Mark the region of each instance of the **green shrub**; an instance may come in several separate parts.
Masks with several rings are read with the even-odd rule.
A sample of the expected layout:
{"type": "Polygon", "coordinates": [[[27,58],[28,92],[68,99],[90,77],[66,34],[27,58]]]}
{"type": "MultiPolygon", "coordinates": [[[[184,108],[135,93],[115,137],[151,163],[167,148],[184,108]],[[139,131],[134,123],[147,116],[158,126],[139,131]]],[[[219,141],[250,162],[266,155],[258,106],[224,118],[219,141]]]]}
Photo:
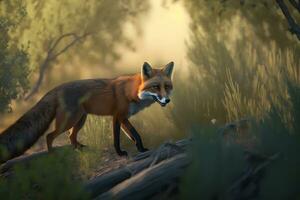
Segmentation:
{"type": "Polygon", "coordinates": [[[285,111],[287,105],[281,105],[281,99],[289,99],[285,78],[299,83],[300,76],[299,71],[300,62],[299,55],[300,50],[297,39],[286,34],[282,14],[276,8],[276,2],[251,2],[225,1],[185,0],[184,2],[188,13],[191,19],[190,24],[190,36],[187,42],[187,56],[189,63],[187,77],[182,78],[175,75],[175,87],[173,99],[174,108],[171,112],[170,117],[177,126],[183,130],[187,129],[194,124],[208,124],[212,119],[216,119],[218,124],[235,120],[252,117],[258,120],[263,119],[270,110],[272,104],[278,107],[282,106],[281,111],[285,111]],[[264,12],[268,6],[268,13],[264,12]]]}
{"type": "MultiPolygon", "coordinates": [[[[258,199],[296,199],[300,197],[300,193],[298,189],[300,182],[300,170],[299,172],[300,160],[298,153],[300,149],[299,118],[300,114],[296,108],[300,105],[300,99],[299,86],[294,84],[288,83],[288,88],[290,99],[290,103],[292,108],[290,114],[292,121],[289,127],[282,116],[282,111],[272,104],[269,114],[264,120],[253,122],[251,129],[251,134],[255,136],[256,140],[255,145],[252,147],[251,152],[268,157],[277,155],[279,156],[266,167],[265,172],[261,179],[258,199]]],[[[204,128],[203,126],[192,129],[196,139],[190,151],[193,162],[187,171],[187,173],[183,180],[181,191],[181,195],[182,199],[231,199],[229,191],[234,181],[237,180],[245,169],[246,158],[244,152],[245,148],[236,143],[228,145],[222,138],[216,128],[204,128]]]]}
{"type": "Polygon", "coordinates": [[[29,65],[28,67],[29,60],[25,47],[18,47],[14,42],[11,37],[10,33],[11,29],[15,28],[22,19],[26,13],[20,4],[13,12],[9,12],[5,9],[8,3],[7,1],[1,1],[0,4],[0,112],[10,111],[11,109],[10,105],[12,100],[16,99],[22,95],[28,90],[29,86],[28,76],[29,74],[29,65]]]}
{"type": "Polygon", "coordinates": [[[228,187],[234,180],[237,176],[241,174],[245,166],[245,162],[243,158],[243,151],[239,145],[227,145],[223,143],[220,135],[215,127],[209,127],[205,128],[201,127],[196,127],[191,131],[195,134],[195,139],[191,148],[190,149],[190,154],[192,157],[192,163],[183,179],[181,189],[180,187],[181,199],[228,199],[228,187]]]}
{"type": "Polygon", "coordinates": [[[12,177],[6,179],[2,177],[0,181],[0,197],[7,199],[77,199],[87,199],[89,195],[83,191],[76,166],[78,166],[77,162],[76,153],[70,148],[65,149],[60,149],[46,156],[41,157],[32,161],[28,164],[24,165],[20,164],[13,167],[12,177]]]}

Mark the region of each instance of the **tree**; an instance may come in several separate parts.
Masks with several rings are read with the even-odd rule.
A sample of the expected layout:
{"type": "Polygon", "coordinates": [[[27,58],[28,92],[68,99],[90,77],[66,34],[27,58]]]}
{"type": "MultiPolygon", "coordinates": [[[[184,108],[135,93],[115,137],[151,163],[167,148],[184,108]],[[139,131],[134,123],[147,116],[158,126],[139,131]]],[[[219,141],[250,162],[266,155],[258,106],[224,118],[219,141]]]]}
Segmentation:
{"type": "Polygon", "coordinates": [[[17,27],[22,20],[25,14],[24,9],[21,5],[19,1],[2,1],[0,4],[0,112],[10,111],[11,109],[10,105],[11,101],[17,98],[26,92],[29,86],[28,76],[29,72],[28,64],[29,62],[26,50],[24,47],[20,48],[17,48],[15,43],[11,39],[9,33],[13,28],[17,27]],[[13,4],[17,3],[14,12],[11,12],[9,16],[7,14],[13,4]]]}
{"type": "Polygon", "coordinates": [[[79,58],[81,62],[87,65],[95,63],[103,63],[107,65],[111,65],[120,58],[117,47],[123,45],[129,48],[133,48],[129,40],[124,33],[124,26],[130,23],[137,28],[138,24],[136,16],[148,10],[148,1],[138,0],[119,0],[112,2],[109,0],[97,0],[87,1],[77,0],[55,1],[49,1],[29,0],[25,2],[25,7],[28,13],[25,20],[11,34],[18,43],[20,45],[24,44],[29,46],[28,53],[30,58],[29,65],[33,72],[38,71],[39,77],[27,97],[28,98],[35,94],[38,90],[43,81],[46,71],[49,70],[54,63],[62,65],[66,63],[70,63],[79,58]]]}

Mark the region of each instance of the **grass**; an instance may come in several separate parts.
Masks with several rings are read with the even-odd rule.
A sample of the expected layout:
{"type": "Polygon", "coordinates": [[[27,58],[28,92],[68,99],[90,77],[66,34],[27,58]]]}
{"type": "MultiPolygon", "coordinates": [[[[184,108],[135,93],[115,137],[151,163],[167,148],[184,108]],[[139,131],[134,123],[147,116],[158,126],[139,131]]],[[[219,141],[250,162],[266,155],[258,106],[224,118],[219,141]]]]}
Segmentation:
{"type": "Polygon", "coordinates": [[[107,117],[88,116],[86,123],[82,130],[80,134],[81,135],[80,140],[83,144],[87,145],[87,148],[83,149],[83,151],[78,151],[78,165],[80,176],[84,177],[88,177],[100,166],[103,159],[102,152],[106,149],[112,147],[112,130],[111,119],[107,117]]]}
{"type": "MultiPolygon", "coordinates": [[[[82,181],[83,181],[92,176],[96,169],[101,165],[103,148],[107,148],[111,146],[112,141],[110,137],[112,136],[111,131],[111,124],[109,118],[102,118],[90,116],[87,120],[86,124],[80,134],[80,141],[88,146],[84,151],[75,150],[71,147],[67,147],[58,150],[44,157],[38,158],[34,160],[28,165],[23,165],[21,164],[14,167],[14,172],[12,177],[8,179],[0,178],[0,196],[4,197],[7,199],[88,199],[88,194],[82,189],[82,181]]],[[[68,141],[64,141],[64,143],[68,143],[68,141]]]]}
{"type": "MultiPolygon", "coordinates": [[[[212,125],[205,128],[202,126],[192,128],[191,131],[195,137],[195,141],[193,145],[190,149],[190,155],[192,156],[193,162],[187,171],[180,189],[182,199],[233,199],[229,192],[231,186],[234,180],[241,175],[246,165],[244,152],[245,146],[235,142],[228,145],[218,132],[218,128],[212,125]]],[[[249,151],[268,157],[276,154],[280,156],[267,167],[262,179],[260,186],[260,191],[256,199],[298,199],[300,195],[298,188],[300,181],[300,173],[299,169],[300,159],[298,155],[300,148],[299,121],[296,121],[300,115],[299,110],[295,109],[290,113],[293,120],[291,129],[283,119],[281,110],[278,110],[275,105],[272,105],[268,115],[263,121],[253,122],[250,128],[251,135],[256,137],[255,145],[249,151]]],[[[297,108],[300,104],[300,100],[299,85],[289,84],[288,90],[290,95],[290,102],[292,107],[297,108]]],[[[238,134],[232,137],[240,137],[238,134]]]]}
{"type": "Polygon", "coordinates": [[[191,129],[195,139],[189,153],[192,157],[193,162],[183,177],[183,179],[180,190],[180,199],[226,199],[228,187],[236,177],[242,173],[246,164],[243,158],[243,152],[241,147],[237,144],[228,146],[223,143],[221,136],[218,132],[217,126],[208,126],[204,128],[202,127],[194,127],[191,129]]]}
{"type": "Polygon", "coordinates": [[[76,153],[70,148],[65,148],[65,149],[55,152],[46,157],[41,157],[32,161],[29,165],[18,165],[14,166],[12,177],[5,179],[1,176],[0,181],[0,197],[7,199],[77,199],[88,199],[88,195],[82,188],[80,179],[78,179],[77,169],[76,168],[78,159],[76,159],[76,153]]]}
{"type": "MultiPolygon", "coordinates": [[[[300,199],[300,194],[297,188],[300,182],[300,172],[298,167],[300,163],[298,154],[300,146],[299,112],[300,98],[300,61],[297,47],[280,48],[276,41],[263,41],[255,34],[257,30],[252,27],[237,11],[235,19],[238,23],[229,20],[223,23],[220,18],[220,23],[213,24],[209,20],[210,29],[204,30],[200,22],[205,16],[194,14],[200,19],[192,24],[193,30],[189,44],[188,58],[190,62],[188,79],[177,78],[174,96],[174,108],[170,113],[171,119],[181,130],[185,130],[195,136],[195,143],[190,149],[190,154],[193,160],[192,164],[185,175],[180,189],[181,199],[231,199],[228,192],[232,182],[241,174],[245,167],[244,149],[250,150],[262,155],[269,156],[279,153],[280,157],[268,167],[260,186],[260,194],[256,199],[300,199]],[[249,138],[245,140],[226,145],[218,131],[225,123],[242,120],[247,119],[252,122],[249,138]],[[247,141],[254,144],[245,147],[247,141]],[[217,122],[211,124],[212,119],[217,122]]],[[[244,133],[234,134],[234,137],[244,137],[244,133]]]]}

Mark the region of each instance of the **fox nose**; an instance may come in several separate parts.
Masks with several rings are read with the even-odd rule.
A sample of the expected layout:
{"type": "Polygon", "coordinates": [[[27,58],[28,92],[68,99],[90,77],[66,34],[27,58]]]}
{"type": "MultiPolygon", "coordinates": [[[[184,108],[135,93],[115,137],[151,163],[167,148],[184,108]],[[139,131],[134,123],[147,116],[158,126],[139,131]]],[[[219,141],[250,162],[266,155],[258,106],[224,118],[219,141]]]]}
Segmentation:
{"type": "Polygon", "coordinates": [[[165,101],[166,104],[170,102],[170,99],[168,97],[165,101]]]}

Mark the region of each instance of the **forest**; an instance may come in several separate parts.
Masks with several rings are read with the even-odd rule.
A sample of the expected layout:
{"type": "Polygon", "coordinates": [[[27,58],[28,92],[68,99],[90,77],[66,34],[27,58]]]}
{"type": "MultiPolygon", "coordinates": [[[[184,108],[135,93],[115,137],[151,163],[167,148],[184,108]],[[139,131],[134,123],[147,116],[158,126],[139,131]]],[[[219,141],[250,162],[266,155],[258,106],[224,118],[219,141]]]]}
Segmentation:
{"type": "MultiPolygon", "coordinates": [[[[300,159],[297,155],[300,150],[300,0],[114,0],[94,0],[86,1],[78,0],[50,1],[28,0],[0,0],[0,161],[4,161],[0,167],[0,199],[219,199],[249,200],[254,199],[300,199],[300,159]],[[68,131],[58,136],[53,145],[56,150],[47,153],[46,133],[19,158],[4,159],[12,141],[17,149],[24,145],[12,137],[5,138],[6,131],[50,90],[66,82],[84,79],[107,79],[130,74],[145,74],[145,62],[156,68],[166,69],[170,61],[174,62],[173,75],[168,76],[173,84],[169,104],[161,106],[159,99],[149,107],[128,118],[139,133],[144,144],[150,151],[139,153],[122,126],[120,142],[122,149],[126,149],[128,156],[119,156],[115,151],[114,117],[88,114],[86,120],[78,135],[78,140],[88,146],[81,149],[75,149],[70,145],[68,131]]],[[[23,128],[14,128],[20,137],[28,137],[25,128],[39,126],[36,120],[23,128]]],[[[51,132],[55,126],[53,122],[45,133],[51,132]]]]}

